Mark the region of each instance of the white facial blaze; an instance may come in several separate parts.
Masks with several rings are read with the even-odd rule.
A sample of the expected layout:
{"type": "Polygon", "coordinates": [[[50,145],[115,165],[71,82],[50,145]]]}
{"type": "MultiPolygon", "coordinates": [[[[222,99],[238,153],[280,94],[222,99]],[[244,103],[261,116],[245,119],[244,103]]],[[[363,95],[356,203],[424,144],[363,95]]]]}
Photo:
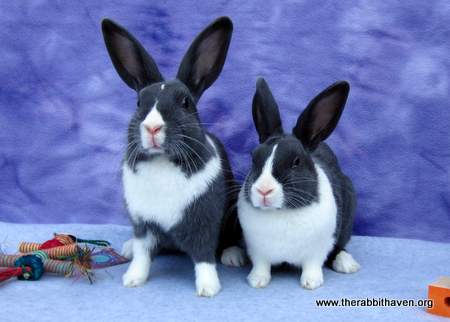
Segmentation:
{"type": "Polygon", "coordinates": [[[156,101],[151,110],[146,117],[143,122],[143,124],[148,126],[151,128],[164,125],[164,121],[160,113],[157,108],[158,101],[156,99],[156,101]]]}
{"type": "Polygon", "coordinates": [[[141,140],[143,147],[152,150],[159,150],[165,139],[165,132],[164,127],[165,123],[160,113],[157,108],[158,101],[156,99],[155,103],[140,126],[141,140]],[[153,133],[151,132],[156,129],[161,129],[153,133]]]}
{"type": "Polygon", "coordinates": [[[275,145],[270,155],[267,159],[260,175],[251,188],[251,194],[250,198],[254,206],[264,209],[281,208],[283,204],[283,191],[282,186],[276,179],[273,175],[273,164],[276,152],[278,145],[275,145]]]}

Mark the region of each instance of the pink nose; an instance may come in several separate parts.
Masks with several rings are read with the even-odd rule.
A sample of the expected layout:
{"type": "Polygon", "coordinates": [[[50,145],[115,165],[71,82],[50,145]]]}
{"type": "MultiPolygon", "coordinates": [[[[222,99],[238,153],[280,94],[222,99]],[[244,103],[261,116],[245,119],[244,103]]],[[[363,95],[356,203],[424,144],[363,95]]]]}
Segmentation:
{"type": "Polygon", "coordinates": [[[258,193],[262,195],[264,197],[265,197],[271,193],[272,191],[273,193],[273,189],[268,189],[262,190],[258,188],[257,189],[258,193]]]}
{"type": "Polygon", "coordinates": [[[144,125],[146,130],[147,130],[147,132],[153,136],[157,134],[162,128],[162,126],[160,125],[151,127],[147,125],[144,125]]]}

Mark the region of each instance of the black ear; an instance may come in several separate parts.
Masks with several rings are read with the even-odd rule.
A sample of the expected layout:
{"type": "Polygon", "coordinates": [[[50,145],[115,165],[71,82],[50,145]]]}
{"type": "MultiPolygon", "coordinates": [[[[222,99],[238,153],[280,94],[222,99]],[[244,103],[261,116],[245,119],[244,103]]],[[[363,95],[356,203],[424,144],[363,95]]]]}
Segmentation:
{"type": "Polygon", "coordinates": [[[263,78],[258,78],[256,84],[256,91],[254,95],[252,107],[253,120],[257,131],[259,135],[260,143],[264,142],[269,137],[275,134],[282,134],[283,132],[278,106],[266,82],[263,78]]]}
{"type": "Polygon", "coordinates": [[[312,151],[317,147],[320,142],[325,140],[333,131],[337,125],[345,105],[349,92],[350,87],[348,82],[344,81],[339,81],[328,87],[313,99],[299,117],[296,125],[293,129],[293,133],[303,144],[307,148],[312,151]]]}
{"type": "Polygon", "coordinates": [[[231,20],[227,17],[220,17],[208,26],[198,35],[190,46],[181,63],[178,71],[177,78],[183,82],[190,90],[192,94],[197,101],[205,90],[217,79],[223,67],[231,39],[233,27],[231,20]]]}
{"type": "Polygon", "coordinates": [[[102,30],[106,46],[111,59],[116,70],[125,83],[134,90],[138,91],[144,87],[153,83],[162,81],[163,79],[154,61],[138,41],[125,29],[111,20],[105,18],[102,22],[102,30]]]}

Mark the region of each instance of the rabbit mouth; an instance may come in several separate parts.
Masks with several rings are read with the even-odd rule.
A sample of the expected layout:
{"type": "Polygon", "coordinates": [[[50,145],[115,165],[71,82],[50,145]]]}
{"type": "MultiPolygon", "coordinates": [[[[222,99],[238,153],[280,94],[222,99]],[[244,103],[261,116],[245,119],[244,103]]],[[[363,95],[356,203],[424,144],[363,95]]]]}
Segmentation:
{"type": "Polygon", "coordinates": [[[267,211],[272,210],[278,210],[282,208],[282,206],[277,204],[276,203],[265,200],[264,200],[259,203],[255,204],[256,203],[252,203],[253,207],[257,208],[258,209],[267,211]]]}
{"type": "Polygon", "coordinates": [[[165,152],[163,146],[165,142],[166,138],[165,127],[161,126],[157,128],[150,128],[146,125],[142,123],[140,127],[140,136],[141,144],[144,150],[145,150],[150,154],[161,153],[165,152]]]}
{"type": "Polygon", "coordinates": [[[274,210],[281,209],[282,207],[282,200],[281,202],[282,197],[278,193],[270,194],[272,195],[266,193],[260,194],[259,189],[255,189],[252,194],[250,200],[253,207],[258,209],[265,210],[274,210]],[[257,191],[259,192],[255,192],[255,190],[257,191]]]}
{"type": "Polygon", "coordinates": [[[154,145],[156,146],[149,147],[145,149],[147,153],[152,154],[160,154],[165,153],[164,149],[160,146],[158,145],[154,145]]]}

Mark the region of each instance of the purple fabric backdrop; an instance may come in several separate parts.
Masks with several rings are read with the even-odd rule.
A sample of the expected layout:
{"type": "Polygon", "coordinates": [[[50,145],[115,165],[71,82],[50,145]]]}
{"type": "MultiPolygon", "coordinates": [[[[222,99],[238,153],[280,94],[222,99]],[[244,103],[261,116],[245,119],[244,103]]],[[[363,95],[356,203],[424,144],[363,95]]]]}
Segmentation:
{"type": "Polygon", "coordinates": [[[265,76],[279,103],[286,131],[291,129],[298,115],[312,97],[335,80],[348,79],[352,87],[346,110],[338,128],[329,141],[337,153],[345,170],[353,179],[358,191],[359,202],[355,233],[362,234],[418,238],[450,242],[450,137],[449,133],[450,5],[449,1],[291,1],[283,3],[279,1],[130,1],[126,3],[82,0],[78,1],[1,1],[0,9],[0,221],[46,223],[76,222],[87,223],[128,223],[122,202],[119,168],[125,144],[126,127],[135,105],[135,95],[121,81],[112,67],[103,44],[99,24],[102,17],[114,18],[134,33],[151,53],[167,78],[173,77],[179,62],[191,40],[207,24],[218,15],[230,15],[236,25],[226,65],[219,79],[200,101],[199,109],[203,122],[225,142],[238,177],[248,170],[249,152],[257,142],[251,118],[251,103],[256,76],[265,76]]]}

